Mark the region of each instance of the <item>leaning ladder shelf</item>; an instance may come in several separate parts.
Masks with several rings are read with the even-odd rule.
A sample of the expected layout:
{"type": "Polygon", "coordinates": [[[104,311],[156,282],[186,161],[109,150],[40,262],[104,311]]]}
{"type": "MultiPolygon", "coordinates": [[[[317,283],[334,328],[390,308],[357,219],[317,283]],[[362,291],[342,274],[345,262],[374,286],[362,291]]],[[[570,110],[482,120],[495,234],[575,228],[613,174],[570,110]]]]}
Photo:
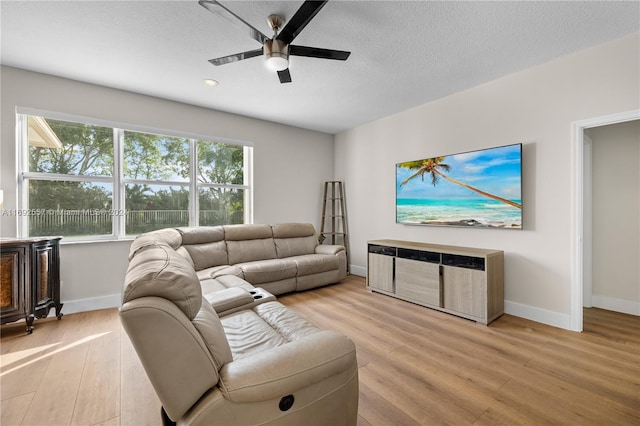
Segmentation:
{"type": "Polygon", "coordinates": [[[347,233],[347,221],[344,194],[344,187],[342,181],[326,181],[324,184],[324,189],[321,224],[319,238],[320,245],[326,240],[331,244],[340,244],[345,247],[347,258],[347,272],[349,272],[349,251],[347,233]]]}

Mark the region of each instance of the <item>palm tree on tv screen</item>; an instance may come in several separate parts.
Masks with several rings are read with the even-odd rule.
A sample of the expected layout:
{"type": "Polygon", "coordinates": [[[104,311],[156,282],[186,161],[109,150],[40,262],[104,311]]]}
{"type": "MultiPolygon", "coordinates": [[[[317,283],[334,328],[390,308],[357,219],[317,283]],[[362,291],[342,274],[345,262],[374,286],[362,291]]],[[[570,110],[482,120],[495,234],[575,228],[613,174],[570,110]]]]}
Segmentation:
{"type": "Polygon", "coordinates": [[[401,187],[405,185],[413,179],[420,176],[424,182],[424,175],[428,173],[431,177],[431,182],[435,187],[438,183],[440,177],[484,196],[494,199],[512,206],[521,210],[521,205],[512,201],[484,191],[447,176],[438,169],[440,169],[448,173],[452,167],[447,164],[443,163],[446,157],[435,157],[422,160],[400,163],[400,167],[412,170],[416,170],[416,172],[404,180],[400,185],[401,187]]]}

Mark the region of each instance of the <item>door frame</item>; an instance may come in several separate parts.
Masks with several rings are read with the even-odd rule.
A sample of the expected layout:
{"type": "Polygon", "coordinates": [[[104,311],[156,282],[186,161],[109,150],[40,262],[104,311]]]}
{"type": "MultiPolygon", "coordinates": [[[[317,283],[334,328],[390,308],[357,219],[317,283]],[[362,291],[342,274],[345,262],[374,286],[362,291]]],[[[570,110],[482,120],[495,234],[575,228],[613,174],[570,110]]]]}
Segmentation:
{"type": "Polygon", "coordinates": [[[584,129],[626,122],[640,119],[640,109],[639,109],[573,122],[572,128],[573,174],[572,178],[573,210],[574,226],[573,233],[572,262],[570,330],[581,332],[583,328],[584,276],[584,259],[585,243],[584,234],[585,198],[584,194],[585,186],[585,172],[590,173],[591,168],[585,169],[585,149],[584,129]]]}

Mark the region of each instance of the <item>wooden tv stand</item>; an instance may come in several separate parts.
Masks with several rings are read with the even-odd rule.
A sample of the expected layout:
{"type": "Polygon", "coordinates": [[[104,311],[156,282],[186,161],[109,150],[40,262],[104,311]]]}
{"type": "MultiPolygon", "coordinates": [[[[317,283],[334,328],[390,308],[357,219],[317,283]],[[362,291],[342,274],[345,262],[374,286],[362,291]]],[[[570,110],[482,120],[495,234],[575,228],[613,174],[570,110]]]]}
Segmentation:
{"type": "Polygon", "coordinates": [[[503,251],[421,243],[386,239],[368,241],[367,290],[387,295],[469,319],[487,325],[504,313],[504,260],[503,251]]]}

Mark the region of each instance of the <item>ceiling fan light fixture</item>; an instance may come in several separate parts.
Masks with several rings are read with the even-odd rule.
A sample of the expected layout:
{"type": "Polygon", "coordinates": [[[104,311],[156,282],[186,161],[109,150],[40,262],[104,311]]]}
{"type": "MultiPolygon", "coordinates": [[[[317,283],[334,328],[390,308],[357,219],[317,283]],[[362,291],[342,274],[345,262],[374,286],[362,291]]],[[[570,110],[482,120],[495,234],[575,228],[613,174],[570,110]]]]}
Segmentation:
{"type": "Polygon", "coordinates": [[[267,67],[274,71],[282,71],[288,68],[289,64],[288,60],[289,56],[289,46],[279,40],[275,39],[273,40],[267,40],[264,45],[264,54],[267,67]]]}

